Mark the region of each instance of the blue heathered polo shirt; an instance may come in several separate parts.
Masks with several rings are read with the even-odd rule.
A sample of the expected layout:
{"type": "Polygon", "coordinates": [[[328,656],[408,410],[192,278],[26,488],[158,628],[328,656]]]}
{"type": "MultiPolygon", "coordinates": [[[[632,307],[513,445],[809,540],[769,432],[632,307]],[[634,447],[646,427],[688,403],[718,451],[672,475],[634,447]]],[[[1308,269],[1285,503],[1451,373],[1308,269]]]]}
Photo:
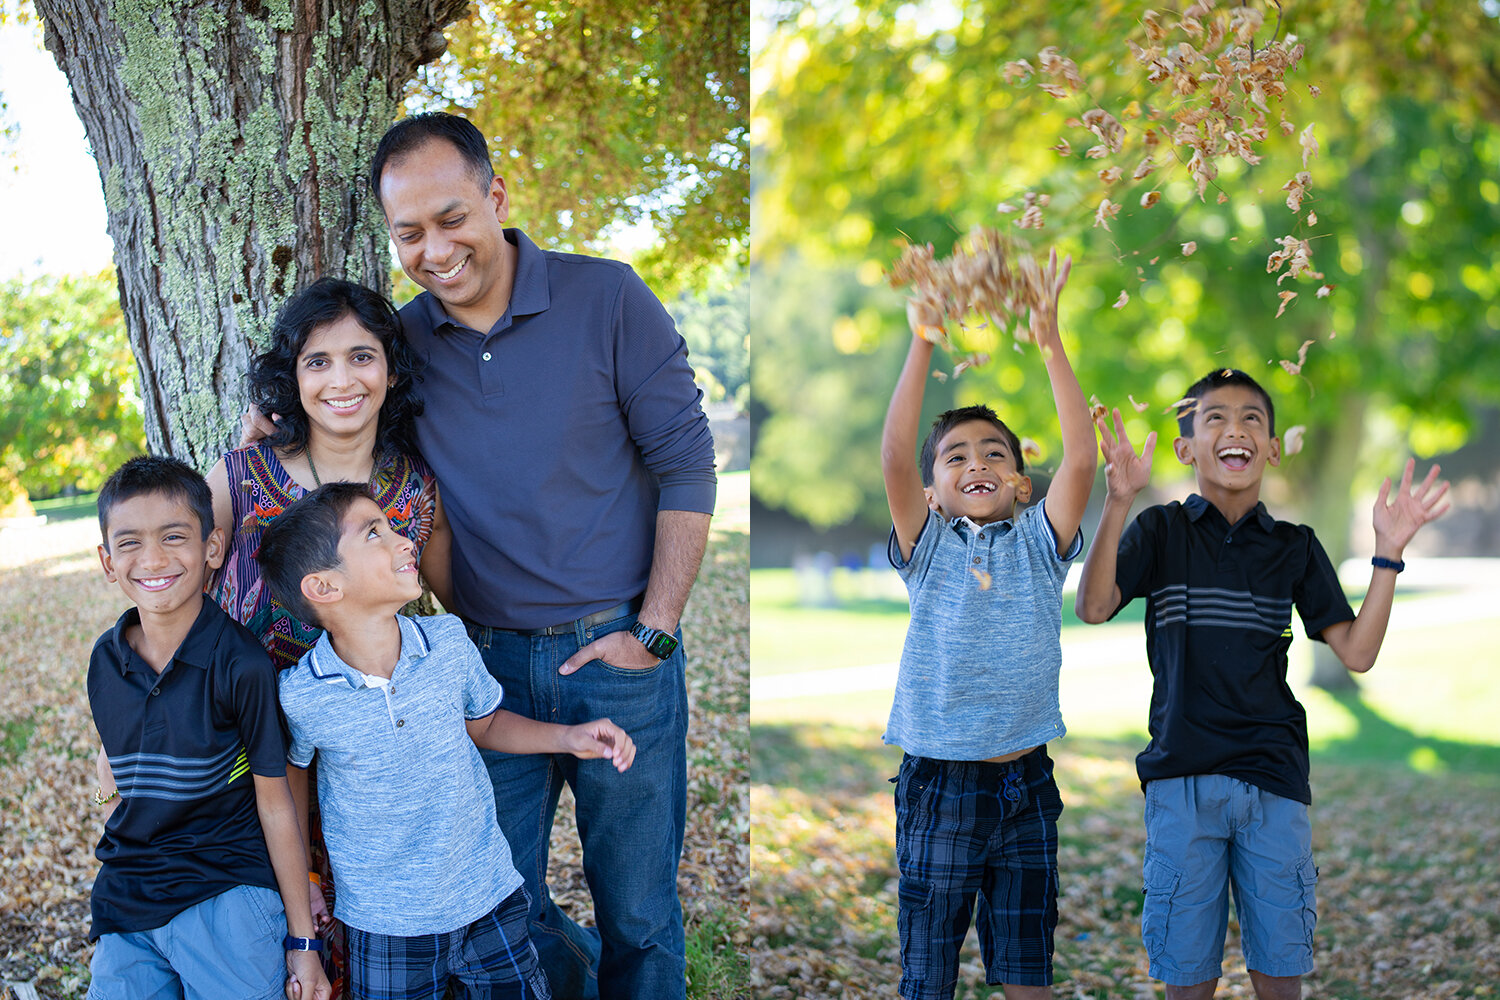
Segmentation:
{"type": "Polygon", "coordinates": [[[931,510],[909,558],[903,564],[893,529],[887,554],[908,588],[912,616],[902,652],[895,697],[884,739],[913,755],[946,760],[983,760],[1044,744],[1065,734],[1058,698],[1062,588],[1068,565],[1082,549],[1081,530],[1063,558],[1058,556],[1056,536],[1044,513],[1045,500],[1010,519],[977,527],[965,517],[949,522],[931,510]]]}
{"type": "Polygon", "coordinates": [[[467,733],[464,722],[488,716],[499,707],[502,693],[457,617],[447,615],[417,619],[398,616],[402,639],[401,656],[387,684],[368,686],[366,675],[340,660],[326,632],[306,655],[280,675],[280,699],[293,736],[287,759],[300,768],[318,759],[318,792],[325,840],[338,888],[334,915],[348,925],[373,933],[406,937],[447,932],[466,926],[490,911],[523,884],[496,818],[493,790],[479,752],[467,733]]]}
{"type": "Polygon", "coordinates": [[[1292,611],[1295,606],[1309,638],[1320,640],[1326,626],[1355,619],[1331,562],[1310,527],[1275,520],[1260,502],[1234,526],[1206,498],[1194,493],[1185,501],[1146,508],[1121,534],[1116,574],[1122,600],[1111,617],[1136,597],[1146,597],[1147,654],[1153,676],[1148,745],[1136,759],[1142,785],[1153,779],[1200,774],[1223,774],[1301,803],[1311,803],[1306,715],[1286,682],[1292,611]]]}
{"type": "Polygon", "coordinates": [[[276,697],[276,676],[268,655],[251,632],[228,616],[214,601],[206,599],[187,636],[159,676],[129,645],[125,630],[140,623],[139,611],[132,607],[94,643],[86,682],[92,715],[121,797],[95,850],[102,865],[92,890],[90,940],[107,933],[131,933],[161,927],[183,910],[242,884],[277,889],[256,805],[252,775],[284,776],[285,752],[276,697]]]}
{"type": "Polygon", "coordinates": [[[663,306],[627,264],[599,258],[541,250],[517,229],[505,230],[517,250],[517,268],[509,308],[490,331],[481,332],[453,323],[433,295],[424,291],[400,311],[406,339],[427,363],[420,389],[426,410],[416,421],[417,444],[441,483],[443,505],[454,534],[452,577],[457,612],[472,621],[495,627],[527,629],[563,623],[635,598],[644,592],[652,562],[658,510],[713,512],[716,485],[713,444],[683,340],[663,306]]]}

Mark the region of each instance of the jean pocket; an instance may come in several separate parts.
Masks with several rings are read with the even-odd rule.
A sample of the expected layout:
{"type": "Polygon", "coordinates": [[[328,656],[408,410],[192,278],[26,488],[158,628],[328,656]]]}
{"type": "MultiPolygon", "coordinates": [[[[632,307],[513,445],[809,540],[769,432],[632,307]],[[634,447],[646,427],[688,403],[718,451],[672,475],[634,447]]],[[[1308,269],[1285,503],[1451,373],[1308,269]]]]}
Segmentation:
{"type": "Polygon", "coordinates": [[[604,671],[614,676],[629,678],[647,678],[656,675],[668,660],[663,660],[652,666],[638,669],[622,667],[611,664],[601,659],[594,659],[591,663],[596,664],[604,671]]]}

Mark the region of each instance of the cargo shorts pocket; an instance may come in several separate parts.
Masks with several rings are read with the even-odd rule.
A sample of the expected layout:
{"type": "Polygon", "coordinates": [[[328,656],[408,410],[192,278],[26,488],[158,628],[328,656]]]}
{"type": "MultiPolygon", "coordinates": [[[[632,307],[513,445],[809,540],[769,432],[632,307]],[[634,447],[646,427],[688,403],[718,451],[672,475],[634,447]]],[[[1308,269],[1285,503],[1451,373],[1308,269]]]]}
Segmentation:
{"type": "Polygon", "coordinates": [[[1155,962],[1160,960],[1166,949],[1172,908],[1182,875],[1171,863],[1158,856],[1148,856],[1143,867],[1143,889],[1144,897],[1141,920],[1142,941],[1151,960],[1155,962]]]}
{"type": "Polygon", "coordinates": [[[1316,887],[1319,875],[1318,868],[1310,855],[1299,863],[1296,870],[1299,886],[1306,946],[1312,950],[1315,927],[1317,922],[1316,901],[1316,887]]]}

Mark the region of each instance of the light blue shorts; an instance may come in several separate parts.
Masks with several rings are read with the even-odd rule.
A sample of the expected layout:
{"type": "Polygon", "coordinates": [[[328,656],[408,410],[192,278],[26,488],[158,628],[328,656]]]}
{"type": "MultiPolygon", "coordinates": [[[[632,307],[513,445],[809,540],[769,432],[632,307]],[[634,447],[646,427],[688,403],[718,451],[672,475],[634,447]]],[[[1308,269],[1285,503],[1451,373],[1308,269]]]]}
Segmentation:
{"type": "Polygon", "coordinates": [[[282,996],[286,977],[285,954],[281,945],[287,929],[280,894],[258,886],[239,886],[185,909],[165,925],[148,931],[104,934],[98,940],[91,964],[91,982],[86,1000],[139,1000],[146,997],[185,1000],[273,1000],[282,996]]]}
{"type": "Polygon", "coordinates": [[[1146,785],[1145,821],[1147,837],[1144,864],[1143,942],[1149,955],[1151,976],[1174,986],[1190,986],[1221,976],[1230,888],[1233,893],[1247,968],[1269,976],[1299,976],[1313,972],[1313,934],[1316,921],[1315,887],[1318,873],[1313,861],[1307,805],[1220,774],[1153,780],[1146,785]]]}

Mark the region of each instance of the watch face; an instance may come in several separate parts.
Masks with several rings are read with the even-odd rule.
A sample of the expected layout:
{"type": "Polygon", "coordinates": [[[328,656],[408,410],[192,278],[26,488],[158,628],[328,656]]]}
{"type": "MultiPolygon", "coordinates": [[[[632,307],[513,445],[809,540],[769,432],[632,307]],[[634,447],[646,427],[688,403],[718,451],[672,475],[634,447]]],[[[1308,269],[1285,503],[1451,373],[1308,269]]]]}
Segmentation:
{"type": "Polygon", "coordinates": [[[658,632],[646,646],[648,651],[659,659],[665,659],[672,655],[678,645],[675,638],[668,634],[658,632]]]}

